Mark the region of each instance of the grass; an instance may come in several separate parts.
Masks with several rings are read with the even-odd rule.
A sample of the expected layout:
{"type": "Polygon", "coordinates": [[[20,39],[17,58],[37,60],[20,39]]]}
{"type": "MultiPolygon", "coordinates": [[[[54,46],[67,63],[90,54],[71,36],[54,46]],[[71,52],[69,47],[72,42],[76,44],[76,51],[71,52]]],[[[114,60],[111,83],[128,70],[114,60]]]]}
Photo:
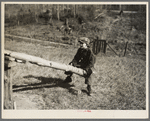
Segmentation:
{"type": "MultiPolygon", "coordinates": [[[[13,85],[13,94],[14,96],[22,94],[22,95],[27,96],[28,100],[37,104],[28,108],[31,109],[41,109],[45,110],[68,109],[79,109],[102,110],[146,110],[146,60],[140,58],[136,56],[128,57],[130,56],[122,57],[118,57],[114,55],[109,51],[108,54],[104,55],[101,53],[97,56],[97,60],[95,66],[97,72],[96,76],[98,80],[94,80],[93,90],[95,95],[92,97],[89,96],[83,91],[81,95],[76,95],[71,91],[71,87],[74,86],[79,89],[86,90],[86,86],[84,83],[84,78],[74,74],[73,76],[73,80],[72,84],[63,84],[62,82],[66,76],[63,71],[57,70],[50,68],[42,67],[28,63],[23,64],[19,63],[12,69],[13,81],[12,79],[13,85]]],[[[72,59],[78,48],[64,48],[58,47],[44,46],[37,44],[21,42],[10,41],[6,39],[5,44],[5,49],[12,50],[12,51],[21,52],[32,55],[37,56],[49,60],[62,63],[68,64],[72,59]]],[[[14,97],[15,102],[20,101],[14,97]]],[[[18,109],[24,109],[21,105],[18,109]]]]}
{"type": "MultiPolygon", "coordinates": [[[[72,36],[85,36],[91,39],[98,35],[100,39],[106,39],[114,50],[121,56],[119,57],[116,55],[107,46],[107,51],[106,55],[102,53],[96,55],[97,60],[95,66],[97,71],[93,86],[94,95],[95,96],[91,97],[86,94],[86,86],[84,83],[84,78],[74,74],[72,78],[73,82],[70,84],[63,84],[62,82],[66,77],[63,71],[53,69],[39,66],[28,63],[22,64],[18,62],[16,67],[12,68],[13,81],[13,97],[16,102],[18,102],[18,106],[17,109],[41,109],[45,110],[68,109],[77,109],[100,110],[146,110],[146,42],[145,15],[123,15],[116,23],[112,24],[112,21],[116,20],[115,15],[109,15],[110,13],[105,12],[105,15],[96,21],[91,22],[87,22],[86,24],[80,32],[74,31],[72,36]],[[71,87],[75,87],[83,91],[80,96],[72,91],[71,87]],[[125,58],[124,56],[123,58],[126,41],[129,42],[127,50],[125,58]],[[23,103],[19,103],[21,99],[23,99],[26,98],[23,103]],[[137,45],[132,43],[139,43],[142,45],[137,45]]],[[[63,48],[56,45],[55,47],[51,46],[41,45],[37,43],[28,43],[21,40],[17,42],[9,39],[5,37],[5,49],[11,50],[17,52],[22,52],[31,55],[39,57],[52,61],[67,64],[72,60],[78,48],[73,48],[72,46],[63,48]]],[[[19,26],[9,27],[5,27],[5,34],[9,34],[32,38],[49,41],[53,41],[57,42],[68,43],[66,39],[64,41],[56,36],[64,36],[62,33],[56,30],[57,25],[59,28],[64,22],[54,21],[53,27],[49,25],[32,24],[19,26]]]]}

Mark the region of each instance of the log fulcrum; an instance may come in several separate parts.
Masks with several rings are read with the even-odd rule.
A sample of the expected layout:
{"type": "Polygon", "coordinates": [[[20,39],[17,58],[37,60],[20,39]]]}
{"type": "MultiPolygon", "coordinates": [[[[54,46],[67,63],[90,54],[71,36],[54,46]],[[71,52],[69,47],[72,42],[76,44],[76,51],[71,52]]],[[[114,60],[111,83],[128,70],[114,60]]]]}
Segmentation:
{"type": "Polygon", "coordinates": [[[36,64],[40,66],[48,67],[53,68],[60,70],[67,71],[65,70],[70,71],[78,75],[82,76],[86,73],[85,70],[75,67],[74,67],[70,65],[63,64],[51,61],[43,59],[39,57],[33,56],[23,53],[15,52],[7,50],[5,50],[4,53],[5,55],[15,58],[17,60],[22,60],[30,62],[34,64],[36,64]]]}

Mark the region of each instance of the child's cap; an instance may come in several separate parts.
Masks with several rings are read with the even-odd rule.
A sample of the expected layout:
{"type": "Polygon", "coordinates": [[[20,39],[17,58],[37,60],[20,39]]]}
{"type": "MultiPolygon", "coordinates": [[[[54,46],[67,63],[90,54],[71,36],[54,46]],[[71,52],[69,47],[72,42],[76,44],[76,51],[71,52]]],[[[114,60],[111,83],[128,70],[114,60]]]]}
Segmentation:
{"type": "Polygon", "coordinates": [[[86,43],[87,47],[88,45],[89,47],[90,41],[88,38],[84,37],[80,37],[78,42],[82,43],[86,43]]]}

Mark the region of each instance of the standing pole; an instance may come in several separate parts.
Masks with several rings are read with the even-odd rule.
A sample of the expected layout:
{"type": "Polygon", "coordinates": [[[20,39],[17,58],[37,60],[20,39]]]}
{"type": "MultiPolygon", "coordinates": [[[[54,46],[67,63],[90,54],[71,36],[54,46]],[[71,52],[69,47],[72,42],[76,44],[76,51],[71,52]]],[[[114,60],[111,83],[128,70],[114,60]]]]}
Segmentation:
{"type": "Polygon", "coordinates": [[[107,45],[106,41],[104,41],[104,53],[106,53],[106,49],[107,45]]]}
{"type": "Polygon", "coordinates": [[[16,64],[16,63],[9,60],[9,58],[5,58],[5,70],[4,68],[5,72],[4,85],[4,109],[13,109],[14,105],[13,107],[14,103],[13,105],[12,92],[12,77],[11,72],[12,66],[13,68],[16,64]]]}
{"type": "Polygon", "coordinates": [[[125,51],[124,50],[124,55],[125,57],[127,46],[128,42],[126,42],[125,51]]]}

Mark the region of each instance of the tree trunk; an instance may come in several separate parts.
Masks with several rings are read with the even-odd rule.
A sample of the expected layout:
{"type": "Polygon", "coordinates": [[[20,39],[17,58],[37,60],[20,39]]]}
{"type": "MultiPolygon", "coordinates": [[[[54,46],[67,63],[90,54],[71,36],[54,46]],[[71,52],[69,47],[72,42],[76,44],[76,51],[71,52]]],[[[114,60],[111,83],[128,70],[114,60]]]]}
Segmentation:
{"type": "Polygon", "coordinates": [[[42,7],[42,11],[44,11],[44,7],[45,5],[43,3],[42,7]]]}
{"type": "Polygon", "coordinates": [[[76,5],[74,5],[74,19],[76,16],[76,5]]]}
{"type": "Polygon", "coordinates": [[[38,17],[37,13],[38,9],[38,4],[35,4],[35,19],[37,24],[38,22],[38,17]]]}
{"type": "Polygon", "coordinates": [[[60,20],[59,13],[59,3],[57,6],[57,16],[58,20],[60,20]]]}
{"type": "Polygon", "coordinates": [[[78,13],[78,5],[76,5],[76,16],[78,13]]]}
{"type": "Polygon", "coordinates": [[[32,64],[36,64],[40,66],[48,67],[53,68],[60,70],[66,71],[70,71],[76,74],[83,76],[84,74],[85,73],[86,73],[83,69],[77,68],[70,65],[63,64],[55,62],[50,61],[37,57],[29,55],[22,53],[15,52],[6,50],[5,51],[4,53],[8,56],[15,58],[19,60],[23,60],[31,62],[32,64]]]}
{"type": "Polygon", "coordinates": [[[63,8],[63,15],[64,13],[64,3],[63,6],[62,10],[63,8]]]}
{"type": "Polygon", "coordinates": [[[69,5],[67,3],[67,12],[68,14],[69,5]]]}
{"type": "Polygon", "coordinates": [[[119,6],[121,12],[122,9],[122,5],[119,6]]]}

